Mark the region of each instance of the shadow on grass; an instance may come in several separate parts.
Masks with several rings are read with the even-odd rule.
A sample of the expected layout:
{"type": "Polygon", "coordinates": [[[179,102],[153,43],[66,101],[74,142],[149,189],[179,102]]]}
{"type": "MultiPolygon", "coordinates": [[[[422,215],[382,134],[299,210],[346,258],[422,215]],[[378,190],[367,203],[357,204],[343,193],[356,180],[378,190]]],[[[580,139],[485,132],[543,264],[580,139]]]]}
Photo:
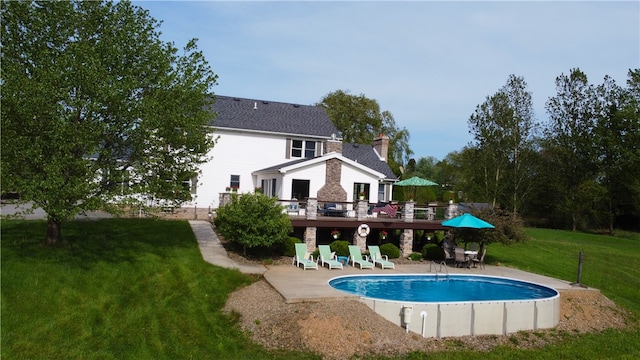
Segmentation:
{"type": "Polygon", "coordinates": [[[2,224],[2,256],[5,261],[13,256],[46,262],[60,262],[86,269],[98,262],[133,262],[139,259],[141,253],[163,257],[173,253],[177,250],[193,251],[194,235],[187,221],[172,221],[149,219],[103,219],[99,220],[74,220],[62,224],[63,243],[56,247],[50,247],[43,245],[46,229],[46,222],[39,220],[4,220],[2,224]]]}

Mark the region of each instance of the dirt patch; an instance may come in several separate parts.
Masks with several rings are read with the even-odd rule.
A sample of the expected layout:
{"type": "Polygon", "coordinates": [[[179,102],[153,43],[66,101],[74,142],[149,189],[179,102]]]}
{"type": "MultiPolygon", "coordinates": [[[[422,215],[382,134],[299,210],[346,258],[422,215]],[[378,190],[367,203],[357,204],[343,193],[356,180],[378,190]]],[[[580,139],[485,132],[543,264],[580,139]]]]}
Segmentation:
{"type": "Polygon", "coordinates": [[[519,332],[505,336],[471,336],[443,339],[425,338],[413,333],[408,334],[401,328],[378,315],[361,302],[353,300],[314,302],[287,304],[278,292],[265,281],[261,280],[230,295],[224,310],[240,314],[240,326],[251,335],[254,341],[270,349],[308,350],[320,354],[326,359],[347,359],[357,354],[399,355],[418,350],[427,352],[450,349],[490,350],[499,345],[523,348],[540,347],[561,340],[563,332],[577,333],[601,331],[610,328],[622,328],[626,326],[625,319],[628,314],[599,292],[595,290],[571,290],[561,291],[561,302],[560,323],[555,329],[519,332]]]}

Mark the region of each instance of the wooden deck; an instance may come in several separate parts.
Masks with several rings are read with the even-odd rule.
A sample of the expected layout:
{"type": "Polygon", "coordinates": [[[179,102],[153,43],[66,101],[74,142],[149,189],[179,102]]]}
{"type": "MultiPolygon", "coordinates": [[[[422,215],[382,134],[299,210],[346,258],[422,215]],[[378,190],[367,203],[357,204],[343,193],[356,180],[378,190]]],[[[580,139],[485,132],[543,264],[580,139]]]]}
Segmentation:
{"type": "Polygon", "coordinates": [[[360,220],[356,218],[327,216],[317,216],[317,219],[313,220],[308,219],[304,216],[298,215],[291,215],[290,218],[294,228],[304,228],[308,227],[325,228],[351,228],[355,229],[362,224],[366,224],[372,229],[382,229],[386,230],[401,229],[426,230],[433,231],[450,229],[441,225],[443,220],[431,220],[415,219],[411,222],[406,222],[400,219],[385,217],[370,217],[360,220]]]}

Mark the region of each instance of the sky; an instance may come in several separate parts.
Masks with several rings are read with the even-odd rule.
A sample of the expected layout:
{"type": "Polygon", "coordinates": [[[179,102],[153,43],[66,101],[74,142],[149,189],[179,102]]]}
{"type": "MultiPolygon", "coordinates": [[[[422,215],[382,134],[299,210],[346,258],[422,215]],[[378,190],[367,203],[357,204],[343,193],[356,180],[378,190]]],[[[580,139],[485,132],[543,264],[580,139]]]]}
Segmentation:
{"type": "Polygon", "coordinates": [[[505,85],[510,75],[523,77],[532,95],[534,111],[538,122],[548,121],[544,103],[556,93],[555,78],[576,68],[583,70],[591,84],[601,84],[606,74],[625,87],[629,69],[640,69],[640,1],[550,1],[420,1],[398,2],[363,1],[343,2],[311,1],[134,1],[133,3],[149,11],[150,16],[160,21],[161,40],[171,42],[178,48],[183,48],[189,39],[198,38],[198,46],[219,78],[213,93],[220,95],[307,105],[316,104],[331,91],[342,90],[376,100],[382,110],[393,114],[397,127],[408,129],[414,158],[431,157],[442,160],[451,152],[459,151],[473,140],[468,129],[468,120],[476,108],[505,85]]]}

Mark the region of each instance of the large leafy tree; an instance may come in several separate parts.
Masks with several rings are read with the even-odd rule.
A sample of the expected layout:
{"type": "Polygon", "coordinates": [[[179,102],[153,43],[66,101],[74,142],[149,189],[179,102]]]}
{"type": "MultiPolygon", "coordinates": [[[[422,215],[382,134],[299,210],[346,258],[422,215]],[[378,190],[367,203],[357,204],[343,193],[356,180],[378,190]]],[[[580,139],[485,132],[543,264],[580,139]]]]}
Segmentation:
{"type": "Polygon", "coordinates": [[[628,88],[625,89],[617,85],[613,79],[607,76],[602,84],[597,87],[598,103],[598,114],[594,130],[597,155],[598,173],[598,180],[603,190],[602,200],[607,214],[607,221],[610,234],[613,234],[615,220],[618,215],[635,217],[640,214],[640,96],[638,89],[640,78],[640,71],[629,71],[628,88]]]}
{"type": "Polygon", "coordinates": [[[527,89],[527,85],[523,78],[511,75],[504,86],[495,94],[487,98],[483,104],[479,105],[469,119],[469,127],[474,139],[467,154],[470,158],[467,162],[472,168],[470,183],[481,184],[484,200],[491,202],[494,206],[499,204],[517,214],[532,186],[532,173],[535,172],[533,158],[535,151],[535,130],[537,125],[534,117],[531,94],[527,89]]]}
{"type": "Polygon", "coordinates": [[[566,214],[570,219],[572,229],[576,231],[585,207],[590,206],[593,199],[588,199],[593,192],[593,181],[597,172],[597,152],[594,132],[597,116],[597,96],[594,86],[589,84],[586,74],[576,68],[571,70],[569,75],[562,74],[556,78],[556,96],[549,98],[546,104],[546,109],[549,116],[549,123],[545,131],[545,151],[547,158],[553,165],[550,169],[555,173],[554,179],[560,180],[559,185],[560,189],[559,193],[561,197],[557,200],[557,212],[566,214]]]}
{"type": "Polygon", "coordinates": [[[159,23],[144,10],[127,2],[79,1],[35,2],[29,1],[3,1],[1,10],[2,26],[2,114],[2,189],[19,192],[21,200],[30,202],[46,211],[49,220],[45,244],[57,244],[61,239],[61,223],[84,211],[98,209],[115,210],[109,205],[132,194],[179,201],[191,198],[182,181],[191,179],[213,143],[204,126],[213,118],[206,108],[212,98],[212,88],[217,79],[192,39],[180,54],[172,44],[159,41],[159,23]]]}
{"type": "Polygon", "coordinates": [[[397,175],[400,171],[400,167],[404,166],[413,152],[410,148],[408,143],[410,134],[407,129],[398,127],[391,113],[387,111],[381,111],[378,102],[363,95],[352,95],[348,91],[338,90],[325,95],[317,105],[325,108],[329,117],[341,133],[343,141],[351,143],[364,144],[372,144],[373,138],[382,133],[389,137],[389,147],[388,162],[391,168],[397,175]]]}

